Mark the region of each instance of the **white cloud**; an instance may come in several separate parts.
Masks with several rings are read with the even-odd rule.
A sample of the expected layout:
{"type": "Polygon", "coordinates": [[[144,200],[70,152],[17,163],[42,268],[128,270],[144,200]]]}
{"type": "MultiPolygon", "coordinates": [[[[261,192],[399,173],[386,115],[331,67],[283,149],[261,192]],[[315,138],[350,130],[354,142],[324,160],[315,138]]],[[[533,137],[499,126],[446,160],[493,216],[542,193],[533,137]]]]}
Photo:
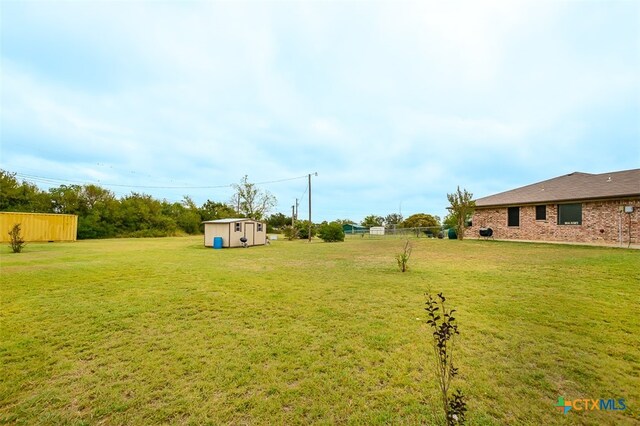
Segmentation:
{"type": "MultiPolygon", "coordinates": [[[[417,207],[443,197],[458,184],[491,189],[496,173],[508,184],[523,176],[552,177],[565,163],[589,171],[589,156],[602,151],[602,141],[593,136],[595,115],[616,107],[628,112],[625,102],[636,106],[639,88],[637,44],[637,22],[624,18],[639,7],[621,2],[609,7],[588,3],[487,1],[455,2],[367,3],[99,3],[10,4],[3,18],[2,114],[3,135],[20,135],[22,147],[3,142],[3,163],[24,164],[24,151],[47,146],[38,163],[64,177],[64,168],[50,164],[74,165],[74,178],[132,180],[118,169],[134,170],[135,182],[231,183],[247,173],[256,182],[317,172],[319,209],[386,212],[402,201],[417,207]],[[97,160],[118,167],[107,171],[91,166],[97,160]],[[68,158],[52,158],[54,151],[64,152],[68,158]],[[590,24],[599,31],[591,36],[590,24]]],[[[284,209],[305,190],[303,180],[272,186],[284,209]]],[[[603,126],[614,134],[619,127],[630,128],[629,120],[612,115],[603,126]]],[[[613,168],[628,168],[628,156],[611,154],[608,160],[613,168]]],[[[223,190],[194,193],[200,198],[227,197],[223,190]]]]}

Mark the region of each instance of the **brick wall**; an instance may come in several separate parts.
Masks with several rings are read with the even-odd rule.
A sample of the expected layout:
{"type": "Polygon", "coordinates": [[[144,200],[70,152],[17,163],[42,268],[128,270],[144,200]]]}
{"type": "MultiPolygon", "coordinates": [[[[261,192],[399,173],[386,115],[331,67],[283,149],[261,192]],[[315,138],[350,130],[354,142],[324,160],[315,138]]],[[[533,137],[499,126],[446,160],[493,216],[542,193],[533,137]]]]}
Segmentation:
{"type": "Polygon", "coordinates": [[[640,243],[640,198],[620,200],[582,202],[582,225],[558,225],[557,218],[557,204],[546,204],[546,220],[542,221],[536,220],[536,210],[535,205],[520,206],[520,221],[519,226],[513,227],[507,226],[507,207],[485,208],[478,208],[473,216],[472,225],[465,231],[465,236],[473,238],[479,237],[479,227],[489,227],[493,229],[493,235],[495,239],[584,242],[610,244],[619,243],[620,221],[622,225],[622,242],[626,244],[631,237],[631,243],[636,244],[640,243]],[[620,206],[634,206],[634,212],[630,214],[620,212],[620,206]],[[629,236],[629,224],[632,228],[629,236]]]}

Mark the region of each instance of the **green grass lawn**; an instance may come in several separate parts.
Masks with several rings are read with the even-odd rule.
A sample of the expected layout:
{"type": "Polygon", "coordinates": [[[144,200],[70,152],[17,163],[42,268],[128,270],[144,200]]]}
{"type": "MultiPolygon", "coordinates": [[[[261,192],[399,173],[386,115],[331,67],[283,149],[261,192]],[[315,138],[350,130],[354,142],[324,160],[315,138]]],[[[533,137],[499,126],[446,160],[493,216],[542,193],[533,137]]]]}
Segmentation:
{"type": "Polygon", "coordinates": [[[460,375],[456,383],[468,397],[468,424],[638,424],[640,412],[640,251],[605,248],[483,241],[415,240],[409,273],[398,272],[394,257],[402,248],[402,239],[351,239],[344,243],[278,241],[268,247],[216,250],[203,248],[201,237],[185,238],[105,240],[28,245],[23,254],[10,254],[8,247],[1,247],[0,422],[15,424],[312,424],[432,424],[439,421],[439,399],[424,308],[425,291],[444,292],[457,314],[461,333],[457,345],[460,375]],[[624,398],[628,407],[624,412],[595,411],[559,413],[554,407],[559,396],[572,399],[624,398]]]}

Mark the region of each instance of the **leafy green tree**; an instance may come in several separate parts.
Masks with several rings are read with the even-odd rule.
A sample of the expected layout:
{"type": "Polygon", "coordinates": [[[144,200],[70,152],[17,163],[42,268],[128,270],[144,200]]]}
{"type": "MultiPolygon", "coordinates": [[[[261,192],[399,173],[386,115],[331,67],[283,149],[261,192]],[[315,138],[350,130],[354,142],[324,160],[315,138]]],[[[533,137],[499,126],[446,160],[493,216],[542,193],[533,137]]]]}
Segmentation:
{"type": "Polygon", "coordinates": [[[385,217],[384,221],[387,226],[392,226],[396,225],[397,226],[401,224],[403,220],[403,216],[401,214],[397,213],[391,213],[385,217]]]}
{"type": "Polygon", "coordinates": [[[88,211],[88,209],[84,202],[81,195],[82,189],[81,185],[62,185],[58,187],[49,189],[49,191],[52,203],[52,209],[54,213],[68,214],[85,215],[88,211]]]}
{"type": "Polygon", "coordinates": [[[449,212],[445,218],[443,222],[443,226],[446,228],[451,228],[456,229],[458,221],[457,216],[457,215],[451,212],[449,212]]]}
{"type": "Polygon", "coordinates": [[[208,199],[199,209],[200,216],[202,221],[230,218],[235,218],[241,216],[241,215],[228,205],[220,202],[215,202],[208,199]]]}
{"type": "Polygon", "coordinates": [[[418,213],[410,216],[406,219],[401,224],[403,228],[433,227],[440,227],[440,220],[438,216],[434,216],[429,214],[422,213],[418,213]]]}
{"type": "Polygon", "coordinates": [[[112,192],[96,185],[63,185],[48,190],[52,209],[54,213],[73,214],[78,215],[78,239],[112,237],[117,235],[116,222],[116,213],[119,208],[119,204],[112,192]]]}
{"type": "Polygon", "coordinates": [[[267,224],[269,228],[277,230],[282,229],[284,226],[291,225],[292,220],[291,217],[278,212],[279,213],[271,214],[267,219],[267,224]]]}
{"type": "Polygon", "coordinates": [[[319,226],[318,235],[323,241],[328,242],[342,242],[345,238],[345,234],[341,224],[336,222],[326,223],[326,222],[319,226]]]}
{"type": "Polygon", "coordinates": [[[45,213],[52,212],[51,207],[51,202],[48,194],[40,190],[37,186],[24,181],[21,182],[16,179],[16,174],[0,169],[0,211],[33,212],[40,212],[45,213]]]}
{"type": "Polygon", "coordinates": [[[370,227],[377,226],[382,226],[384,223],[384,218],[380,216],[372,215],[370,215],[365,217],[361,223],[362,226],[370,227]]]}
{"type": "Polygon", "coordinates": [[[466,189],[461,190],[458,185],[456,192],[447,195],[450,206],[448,209],[450,213],[456,221],[456,232],[459,240],[463,239],[468,220],[470,220],[475,208],[475,202],[473,199],[473,194],[468,192],[466,189]]]}
{"type": "Polygon", "coordinates": [[[117,213],[119,206],[119,202],[116,200],[96,206],[88,215],[78,216],[78,239],[110,238],[120,235],[120,231],[117,227],[117,213]]]}
{"type": "Polygon", "coordinates": [[[163,213],[163,203],[146,194],[133,193],[122,198],[121,203],[121,207],[118,212],[118,218],[120,231],[125,235],[136,236],[159,236],[172,235],[177,229],[177,225],[174,219],[164,214],[163,213]]]}
{"type": "Polygon", "coordinates": [[[181,203],[185,208],[198,212],[199,211],[198,207],[193,199],[188,195],[184,195],[182,200],[181,203]]]}
{"type": "Polygon", "coordinates": [[[246,217],[257,220],[261,220],[277,203],[275,196],[265,190],[260,190],[255,184],[248,182],[248,177],[246,174],[241,180],[239,184],[234,184],[233,186],[235,193],[231,201],[231,205],[237,206],[237,210],[246,217]]]}
{"type": "Polygon", "coordinates": [[[113,237],[118,235],[117,222],[117,213],[120,208],[120,202],[111,191],[105,189],[94,185],[85,185],[81,191],[80,198],[85,207],[78,219],[78,239],[101,238],[106,238],[113,237]]]}
{"type": "MultiPolygon", "coordinates": [[[[300,220],[295,222],[295,227],[297,238],[304,239],[309,239],[309,220],[300,220]]],[[[316,234],[316,227],[312,225],[311,228],[311,237],[314,237],[316,234]]]]}
{"type": "Polygon", "coordinates": [[[198,208],[189,197],[185,197],[181,203],[176,202],[171,204],[167,203],[163,203],[163,214],[172,218],[175,222],[178,228],[188,234],[196,234],[200,233],[201,220],[198,208]]]}
{"type": "Polygon", "coordinates": [[[98,205],[102,203],[106,203],[115,200],[115,196],[113,192],[109,190],[93,184],[81,186],[79,193],[79,197],[84,209],[90,211],[98,205]]]}
{"type": "Polygon", "coordinates": [[[15,177],[15,173],[11,173],[4,170],[0,169],[0,210],[2,211],[15,210],[15,206],[21,204],[20,189],[19,190],[20,184],[15,177]]]}

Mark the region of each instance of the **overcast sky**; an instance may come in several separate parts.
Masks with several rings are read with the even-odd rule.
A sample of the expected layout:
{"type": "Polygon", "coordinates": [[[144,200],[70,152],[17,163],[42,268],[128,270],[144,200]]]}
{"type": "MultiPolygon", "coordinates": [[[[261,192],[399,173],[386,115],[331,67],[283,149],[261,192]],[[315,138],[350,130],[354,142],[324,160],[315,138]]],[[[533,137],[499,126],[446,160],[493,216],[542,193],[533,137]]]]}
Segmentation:
{"type": "Polygon", "coordinates": [[[446,214],[446,195],[459,185],[480,197],[576,171],[599,173],[640,167],[640,1],[301,2],[1,2],[1,168],[21,174],[44,188],[73,183],[98,183],[121,196],[136,190],[175,202],[190,194],[199,205],[208,199],[228,202],[233,192],[228,186],[246,174],[253,183],[299,178],[260,185],[278,198],[277,211],[289,214],[296,197],[303,198],[299,216],[307,217],[307,173],[319,173],[312,180],[314,221],[349,218],[359,222],[367,214],[416,213],[446,214]]]}

